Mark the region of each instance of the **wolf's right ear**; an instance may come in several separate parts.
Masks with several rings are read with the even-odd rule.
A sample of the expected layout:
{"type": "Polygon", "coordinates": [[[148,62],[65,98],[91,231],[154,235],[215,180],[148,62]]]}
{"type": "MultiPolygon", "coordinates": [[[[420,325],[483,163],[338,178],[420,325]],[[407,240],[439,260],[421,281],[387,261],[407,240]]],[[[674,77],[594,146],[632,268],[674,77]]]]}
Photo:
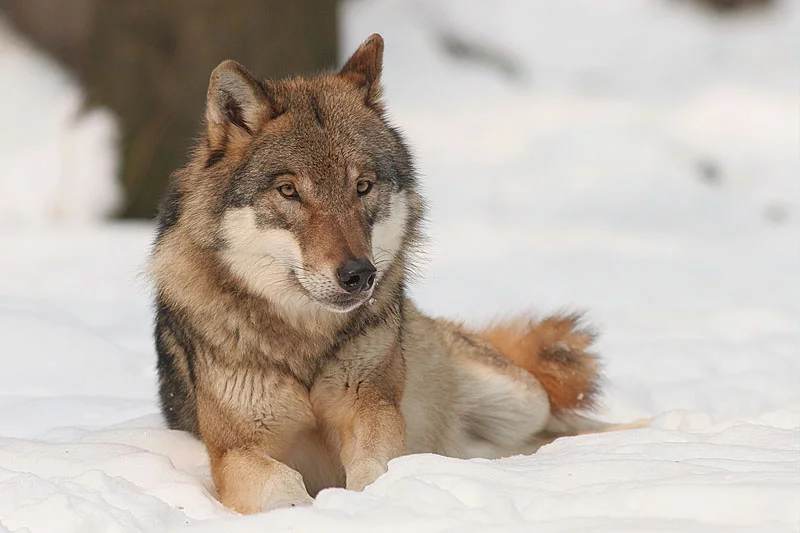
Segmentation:
{"type": "Polygon", "coordinates": [[[226,60],[219,64],[211,74],[207,96],[207,103],[205,115],[209,141],[213,149],[223,149],[226,141],[233,137],[251,136],[270,117],[271,109],[264,88],[243,66],[232,60],[226,60]]]}

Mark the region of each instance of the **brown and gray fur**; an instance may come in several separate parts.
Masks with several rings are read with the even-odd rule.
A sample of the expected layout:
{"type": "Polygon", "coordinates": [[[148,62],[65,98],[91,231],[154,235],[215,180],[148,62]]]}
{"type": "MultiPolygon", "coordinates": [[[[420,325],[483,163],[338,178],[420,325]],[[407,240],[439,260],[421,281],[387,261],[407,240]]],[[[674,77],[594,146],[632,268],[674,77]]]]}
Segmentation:
{"type": "Polygon", "coordinates": [[[532,451],[554,436],[604,428],[576,413],[592,406],[598,389],[598,364],[589,349],[593,335],[580,327],[576,316],[557,316],[538,322],[525,318],[498,323],[480,332],[423,315],[406,296],[406,284],[420,237],[423,209],[409,152],[398,132],[388,123],[380,94],[383,40],[373,34],[337,74],[258,82],[242,66],[227,60],[213,71],[209,86],[205,130],[187,165],[175,173],[161,213],[151,266],[157,292],[155,329],[162,410],[170,427],[193,433],[206,444],[219,499],[232,509],[246,514],[283,506],[307,504],[321,488],[336,486],[360,490],[386,471],[388,460],[407,453],[431,452],[457,457],[497,457],[532,451]],[[357,258],[375,265],[377,280],[352,294],[343,289],[340,265],[357,258]]]}

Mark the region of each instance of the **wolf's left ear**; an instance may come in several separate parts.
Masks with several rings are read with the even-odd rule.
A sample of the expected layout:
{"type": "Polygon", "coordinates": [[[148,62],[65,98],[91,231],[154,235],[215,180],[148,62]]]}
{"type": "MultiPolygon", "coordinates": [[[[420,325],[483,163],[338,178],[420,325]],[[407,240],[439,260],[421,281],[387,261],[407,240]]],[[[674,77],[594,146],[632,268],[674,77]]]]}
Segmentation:
{"type": "Polygon", "coordinates": [[[264,88],[243,66],[232,60],[226,60],[219,64],[211,74],[207,96],[206,119],[209,140],[214,148],[219,148],[230,135],[251,136],[269,117],[271,110],[264,88]]]}
{"type": "Polygon", "coordinates": [[[373,105],[379,103],[381,91],[380,82],[384,44],[383,38],[377,33],[370,36],[347,61],[339,74],[357,85],[366,89],[366,104],[373,105]]]}

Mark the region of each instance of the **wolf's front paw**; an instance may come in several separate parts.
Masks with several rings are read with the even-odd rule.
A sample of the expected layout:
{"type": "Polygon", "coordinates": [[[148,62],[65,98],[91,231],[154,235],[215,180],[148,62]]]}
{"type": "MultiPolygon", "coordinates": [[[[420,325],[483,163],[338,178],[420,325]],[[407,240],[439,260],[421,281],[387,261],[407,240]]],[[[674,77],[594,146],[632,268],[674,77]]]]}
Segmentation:
{"type": "Polygon", "coordinates": [[[346,476],[346,489],[360,491],[372,483],[380,476],[386,472],[387,468],[377,460],[373,459],[366,459],[357,462],[347,469],[346,476]]]}
{"type": "Polygon", "coordinates": [[[289,499],[281,499],[273,502],[271,506],[264,510],[271,510],[283,508],[300,507],[311,506],[314,502],[313,498],[312,498],[307,494],[301,495],[297,498],[289,499]]]}
{"type": "Polygon", "coordinates": [[[267,511],[282,508],[305,506],[311,506],[314,501],[308,493],[305,487],[302,477],[298,472],[290,470],[288,468],[269,478],[266,482],[261,495],[261,511],[267,511]]]}

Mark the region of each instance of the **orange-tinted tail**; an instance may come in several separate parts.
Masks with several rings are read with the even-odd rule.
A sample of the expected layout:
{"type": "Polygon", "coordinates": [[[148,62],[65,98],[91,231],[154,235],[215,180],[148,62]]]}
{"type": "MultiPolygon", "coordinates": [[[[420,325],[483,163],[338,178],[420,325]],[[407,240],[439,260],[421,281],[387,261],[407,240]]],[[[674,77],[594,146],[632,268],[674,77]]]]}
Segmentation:
{"type": "Polygon", "coordinates": [[[478,333],[512,362],[530,372],[541,384],[548,394],[553,415],[566,411],[590,409],[594,407],[600,380],[599,363],[596,355],[588,351],[595,338],[595,333],[581,325],[581,316],[577,314],[565,315],[555,315],[538,322],[528,317],[522,317],[496,322],[478,333]]]}

